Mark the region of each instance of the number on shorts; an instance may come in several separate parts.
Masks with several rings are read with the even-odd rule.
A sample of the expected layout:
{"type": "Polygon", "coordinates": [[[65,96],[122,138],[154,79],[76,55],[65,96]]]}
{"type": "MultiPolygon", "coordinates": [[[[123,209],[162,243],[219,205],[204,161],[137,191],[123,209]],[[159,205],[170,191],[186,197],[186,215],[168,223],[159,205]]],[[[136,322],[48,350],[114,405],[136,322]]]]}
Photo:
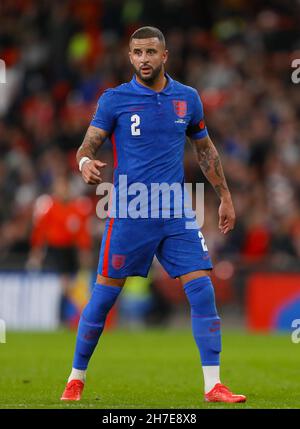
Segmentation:
{"type": "Polygon", "coordinates": [[[207,244],[206,246],[205,240],[201,231],[200,232],[199,230],[198,235],[201,241],[201,246],[202,244],[203,251],[208,251],[207,244]]]}

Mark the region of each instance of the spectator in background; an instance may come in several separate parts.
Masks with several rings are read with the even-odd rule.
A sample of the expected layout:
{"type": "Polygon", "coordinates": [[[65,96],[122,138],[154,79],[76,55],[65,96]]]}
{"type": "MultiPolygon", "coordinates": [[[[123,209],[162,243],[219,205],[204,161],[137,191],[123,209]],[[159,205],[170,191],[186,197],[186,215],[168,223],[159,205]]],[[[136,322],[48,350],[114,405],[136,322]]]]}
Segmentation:
{"type": "Polygon", "coordinates": [[[42,195],[37,199],[34,209],[33,228],[31,238],[31,242],[32,246],[27,264],[27,269],[39,269],[50,270],[59,273],[62,289],[61,320],[64,321],[64,306],[65,302],[68,297],[75,276],[80,266],[90,266],[91,262],[91,238],[89,228],[89,219],[91,215],[93,206],[89,198],[85,197],[72,198],[69,180],[64,176],[57,177],[53,185],[53,191],[51,195],[42,195]]]}

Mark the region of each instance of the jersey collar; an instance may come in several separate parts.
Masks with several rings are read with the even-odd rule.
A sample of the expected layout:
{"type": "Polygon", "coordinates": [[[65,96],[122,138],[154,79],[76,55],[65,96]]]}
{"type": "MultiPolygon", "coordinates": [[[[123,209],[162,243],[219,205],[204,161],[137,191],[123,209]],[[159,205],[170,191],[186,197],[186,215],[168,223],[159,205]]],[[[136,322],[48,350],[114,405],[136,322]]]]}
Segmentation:
{"type": "Polygon", "coordinates": [[[165,94],[167,95],[171,93],[173,85],[174,80],[166,73],[165,72],[165,76],[167,79],[167,84],[163,90],[159,92],[153,90],[139,83],[136,79],[136,75],[134,75],[131,81],[132,86],[141,94],[146,95],[161,94],[165,94]]]}

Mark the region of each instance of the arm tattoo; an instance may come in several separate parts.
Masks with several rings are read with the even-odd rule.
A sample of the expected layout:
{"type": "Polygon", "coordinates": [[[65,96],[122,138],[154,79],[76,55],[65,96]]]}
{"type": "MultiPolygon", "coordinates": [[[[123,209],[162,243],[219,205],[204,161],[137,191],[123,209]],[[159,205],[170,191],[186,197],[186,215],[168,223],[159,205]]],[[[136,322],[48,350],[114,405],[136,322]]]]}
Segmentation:
{"type": "Polygon", "coordinates": [[[106,137],[99,132],[99,130],[91,127],[89,127],[85,136],[83,142],[79,148],[76,155],[77,162],[79,163],[80,159],[84,157],[87,157],[91,159],[95,159],[96,157],[97,151],[100,147],[104,141],[106,137]]]}
{"type": "Polygon", "coordinates": [[[221,183],[219,184],[214,186],[214,188],[217,194],[220,199],[222,198],[223,192],[228,192],[228,188],[224,185],[221,183]]]}
{"type": "Polygon", "coordinates": [[[219,198],[229,194],[229,192],[224,174],[219,155],[215,147],[210,138],[206,137],[205,139],[201,140],[195,140],[194,145],[196,149],[197,157],[200,166],[204,174],[214,188],[219,198]]]}

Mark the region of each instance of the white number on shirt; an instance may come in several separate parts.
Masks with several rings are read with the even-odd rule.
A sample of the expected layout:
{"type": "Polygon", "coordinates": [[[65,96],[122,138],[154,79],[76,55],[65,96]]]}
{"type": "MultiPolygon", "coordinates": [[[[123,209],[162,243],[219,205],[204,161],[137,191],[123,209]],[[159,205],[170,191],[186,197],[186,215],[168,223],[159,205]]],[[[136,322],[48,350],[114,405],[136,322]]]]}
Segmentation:
{"type": "Polygon", "coordinates": [[[202,244],[203,251],[208,251],[207,244],[206,246],[205,240],[202,233],[201,232],[200,230],[198,233],[198,235],[201,241],[201,246],[202,244]]]}
{"type": "Polygon", "coordinates": [[[136,114],[135,114],[131,116],[131,120],[132,124],[131,127],[131,134],[134,136],[139,136],[141,133],[140,128],[138,128],[140,124],[140,116],[136,114]]]}

